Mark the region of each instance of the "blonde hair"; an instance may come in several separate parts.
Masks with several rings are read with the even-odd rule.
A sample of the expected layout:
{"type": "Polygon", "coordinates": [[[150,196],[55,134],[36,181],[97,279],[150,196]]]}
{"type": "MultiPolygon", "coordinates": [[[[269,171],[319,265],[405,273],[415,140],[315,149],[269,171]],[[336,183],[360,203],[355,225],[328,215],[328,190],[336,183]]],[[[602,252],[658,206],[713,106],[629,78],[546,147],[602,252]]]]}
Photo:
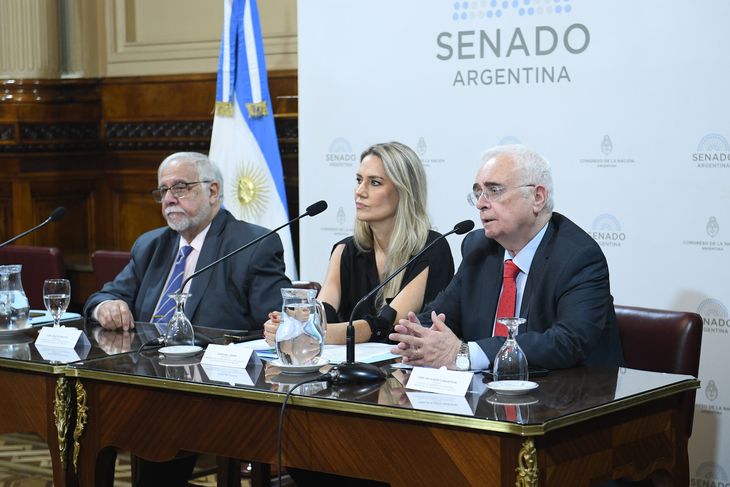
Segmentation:
{"type": "MultiPolygon", "coordinates": [[[[417,154],[410,147],[398,142],[390,142],[373,145],[362,152],[360,160],[370,155],[378,156],[382,161],[387,175],[395,186],[399,197],[395,215],[393,230],[389,242],[383,275],[389,275],[425,246],[431,226],[426,210],[427,198],[427,182],[424,168],[417,154]]],[[[360,251],[371,251],[374,246],[372,231],[367,223],[356,219],[354,227],[354,242],[360,251]]],[[[399,291],[403,276],[402,272],[386,285],[376,296],[376,308],[383,307],[386,298],[393,298],[399,291]]]]}

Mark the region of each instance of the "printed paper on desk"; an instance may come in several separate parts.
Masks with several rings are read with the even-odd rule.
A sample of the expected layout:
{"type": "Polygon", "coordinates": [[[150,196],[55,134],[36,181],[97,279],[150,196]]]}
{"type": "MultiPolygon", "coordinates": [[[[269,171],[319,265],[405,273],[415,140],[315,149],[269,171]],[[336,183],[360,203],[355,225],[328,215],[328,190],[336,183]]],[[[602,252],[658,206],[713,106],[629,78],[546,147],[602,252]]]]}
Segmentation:
{"type": "Polygon", "coordinates": [[[414,392],[410,391],[406,393],[413,408],[415,409],[471,416],[474,414],[466,398],[453,395],[436,394],[425,392],[414,392]]]}
{"type": "MultiPolygon", "coordinates": [[[[389,352],[393,345],[385,343],[367,342],[361,343],[355,345],[355,357],[358,362],[369,363],[373,363],[400,357],[389,352]]],[[[338,363],[346,361],[346,345],[325,345],[323,350],[322,357],[327,359],[331,363],[338,363]]]]}
{"type": "Polygon", "coordinates": [[[238,368],[205,364],[201,363],[201,365],[206,374],[211,381],[227,383],[232,386],[239,385],[253,385],[253,381],[245,368],[238,368]]]}
{"type": "Polygon", "coordinates": [[[419,390],[429,392],[459,396],[464,396],[468,389],[472,379],[473,372],[455,371],[448,370],[444,367],[440,369],[425,367],[414,367],[411,373],[406,386],[409,389],[419,390]]]}
{"type": "Polygon", "coordinates": [[[41,328],[35,342],[36,347],[40,346],[44,347],[74,349],[78,343],[83,346],[88,346],[89,342],[82,330],[72,327],[59,326],[57,327],[46,326],[41,328]]]}
{"type": "Polygon", "coordinates": [[[252,354],[253,350],[249,348],[242,347],[238,347],[232,344],[226,345],[209,344],[201,360],[201,364],[224,367],[243,368],[247,366],[252,354]]]}

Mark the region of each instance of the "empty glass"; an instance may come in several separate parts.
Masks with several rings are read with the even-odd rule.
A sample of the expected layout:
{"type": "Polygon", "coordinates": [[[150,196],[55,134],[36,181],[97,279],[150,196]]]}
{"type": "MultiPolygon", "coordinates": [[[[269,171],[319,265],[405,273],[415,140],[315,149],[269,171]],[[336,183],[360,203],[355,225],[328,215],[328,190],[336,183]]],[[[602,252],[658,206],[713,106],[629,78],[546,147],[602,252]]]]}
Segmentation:
{"type": "Polygon", "coordinates": [[[53,326],[56,327],[60,326],[61,317],[66,310],[70,302],[71,290],[69,279],[49,279],[44,281],[43,290],[43,298],[46,309],[51,313],[54,321],[53,326]]]}
{"type": "Polygon", "coordinates": [[[191,323],[184,313],[185,302],[192,295],[189,293],[175,293],[168,296],[175,300],[176,307],[174,313],[167,326],[164,344],[166,346],[172,346],[183,345],[190,346],[194,345],[194,334],[193,327],[191,323]]]}
{"type": "Polygon", "coordinates": [[[525,354],[518,344],[514,337],[520,325],[526,323],[525,318],[513,317],[497,318],[497,322],[502,323],[508,330],[508,336],[505,342],[498,352],[494,360],[493,370],[493,374],[496,381],[511,380],[525,381],[529,379],[528,366],[528,362],[525,354]]]}

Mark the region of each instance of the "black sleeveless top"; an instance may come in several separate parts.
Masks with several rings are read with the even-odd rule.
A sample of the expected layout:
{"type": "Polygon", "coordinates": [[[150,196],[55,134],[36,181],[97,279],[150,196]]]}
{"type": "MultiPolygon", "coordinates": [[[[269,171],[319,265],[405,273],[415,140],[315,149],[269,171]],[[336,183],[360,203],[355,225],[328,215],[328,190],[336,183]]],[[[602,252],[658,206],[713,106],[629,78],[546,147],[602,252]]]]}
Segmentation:
{"type": "MultiPolygon", "coordinates": [[[[341,256],[340,269],[341,302],[338,311],[325,303],[328,322],[349,322],[350,315],[357,302],[380,283],[374,251],[359,251],[352,236],[339,241],[333,248],[341,244],[345,245],[341,256]]],[[[454,265],[450,248],[445,239],[441,239],[430,249],[403,270],[403,277],[399,292],[428,266],[429,272],[423,302],[423,306],[433,300],[449,283],[454,274],[454,265]]],[[[364,319],[369,323],[371,330],[371,341],[386,341],[388,335],[391,331],[396,317],[396,311],[386,304],[380,309],[375,309],[375,294],[367,302],[360,306],[354,319],[364,319]]],[[[429,231],[426,246],[441,235],[437,232],[429,231]]],[[[421,310],[411,310],[417,313],[421,310]]]]}

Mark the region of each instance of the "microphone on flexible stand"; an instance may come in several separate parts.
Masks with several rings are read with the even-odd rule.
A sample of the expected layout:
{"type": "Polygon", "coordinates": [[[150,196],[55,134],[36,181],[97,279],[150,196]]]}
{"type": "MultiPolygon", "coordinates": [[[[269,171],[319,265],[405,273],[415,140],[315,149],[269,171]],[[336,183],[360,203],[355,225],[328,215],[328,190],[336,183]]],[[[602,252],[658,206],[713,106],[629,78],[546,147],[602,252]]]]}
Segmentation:
{"type": "Polygon", "coordinates": [[[380,368],[372,364],[355,362],[355,332],[353,323],[354,317],[358,308],[413,262],[440,240],[454,233],[461,235],[470,231],[474,226],[474,221],[466,220],[455,225],[453,229],[435,239],[372,290],[356,303],[351,313],[347,328],[346,341],[346,361],[334,366],[328,373],[330,382],[337,384],[361,384],[385,380],[386,375],[380,368]]]}
{"type": "Polygon", "coordinates": [[[327,209],[328,205],[326,201],[321,200],[306,208],[306,212],[282,225],[249,242],[241,247],[225,255],[193,273],[183,281],[179,291],[180,294],[185,287],[185,286],[191,279],[219,263],[240,252],[250,247],[275,233],[279,230],[301,219],[306,216],[315,216],[327,209]]]}
{"type": "Polygon", "coordinates": [[[50,222],[53,222],[61,220],[64,217],[66,210],[63,206],[55,208],[47,219],[38,225],[8,240],[0,244],[0,249],[31,233],[41,228],[50,222]]]}

